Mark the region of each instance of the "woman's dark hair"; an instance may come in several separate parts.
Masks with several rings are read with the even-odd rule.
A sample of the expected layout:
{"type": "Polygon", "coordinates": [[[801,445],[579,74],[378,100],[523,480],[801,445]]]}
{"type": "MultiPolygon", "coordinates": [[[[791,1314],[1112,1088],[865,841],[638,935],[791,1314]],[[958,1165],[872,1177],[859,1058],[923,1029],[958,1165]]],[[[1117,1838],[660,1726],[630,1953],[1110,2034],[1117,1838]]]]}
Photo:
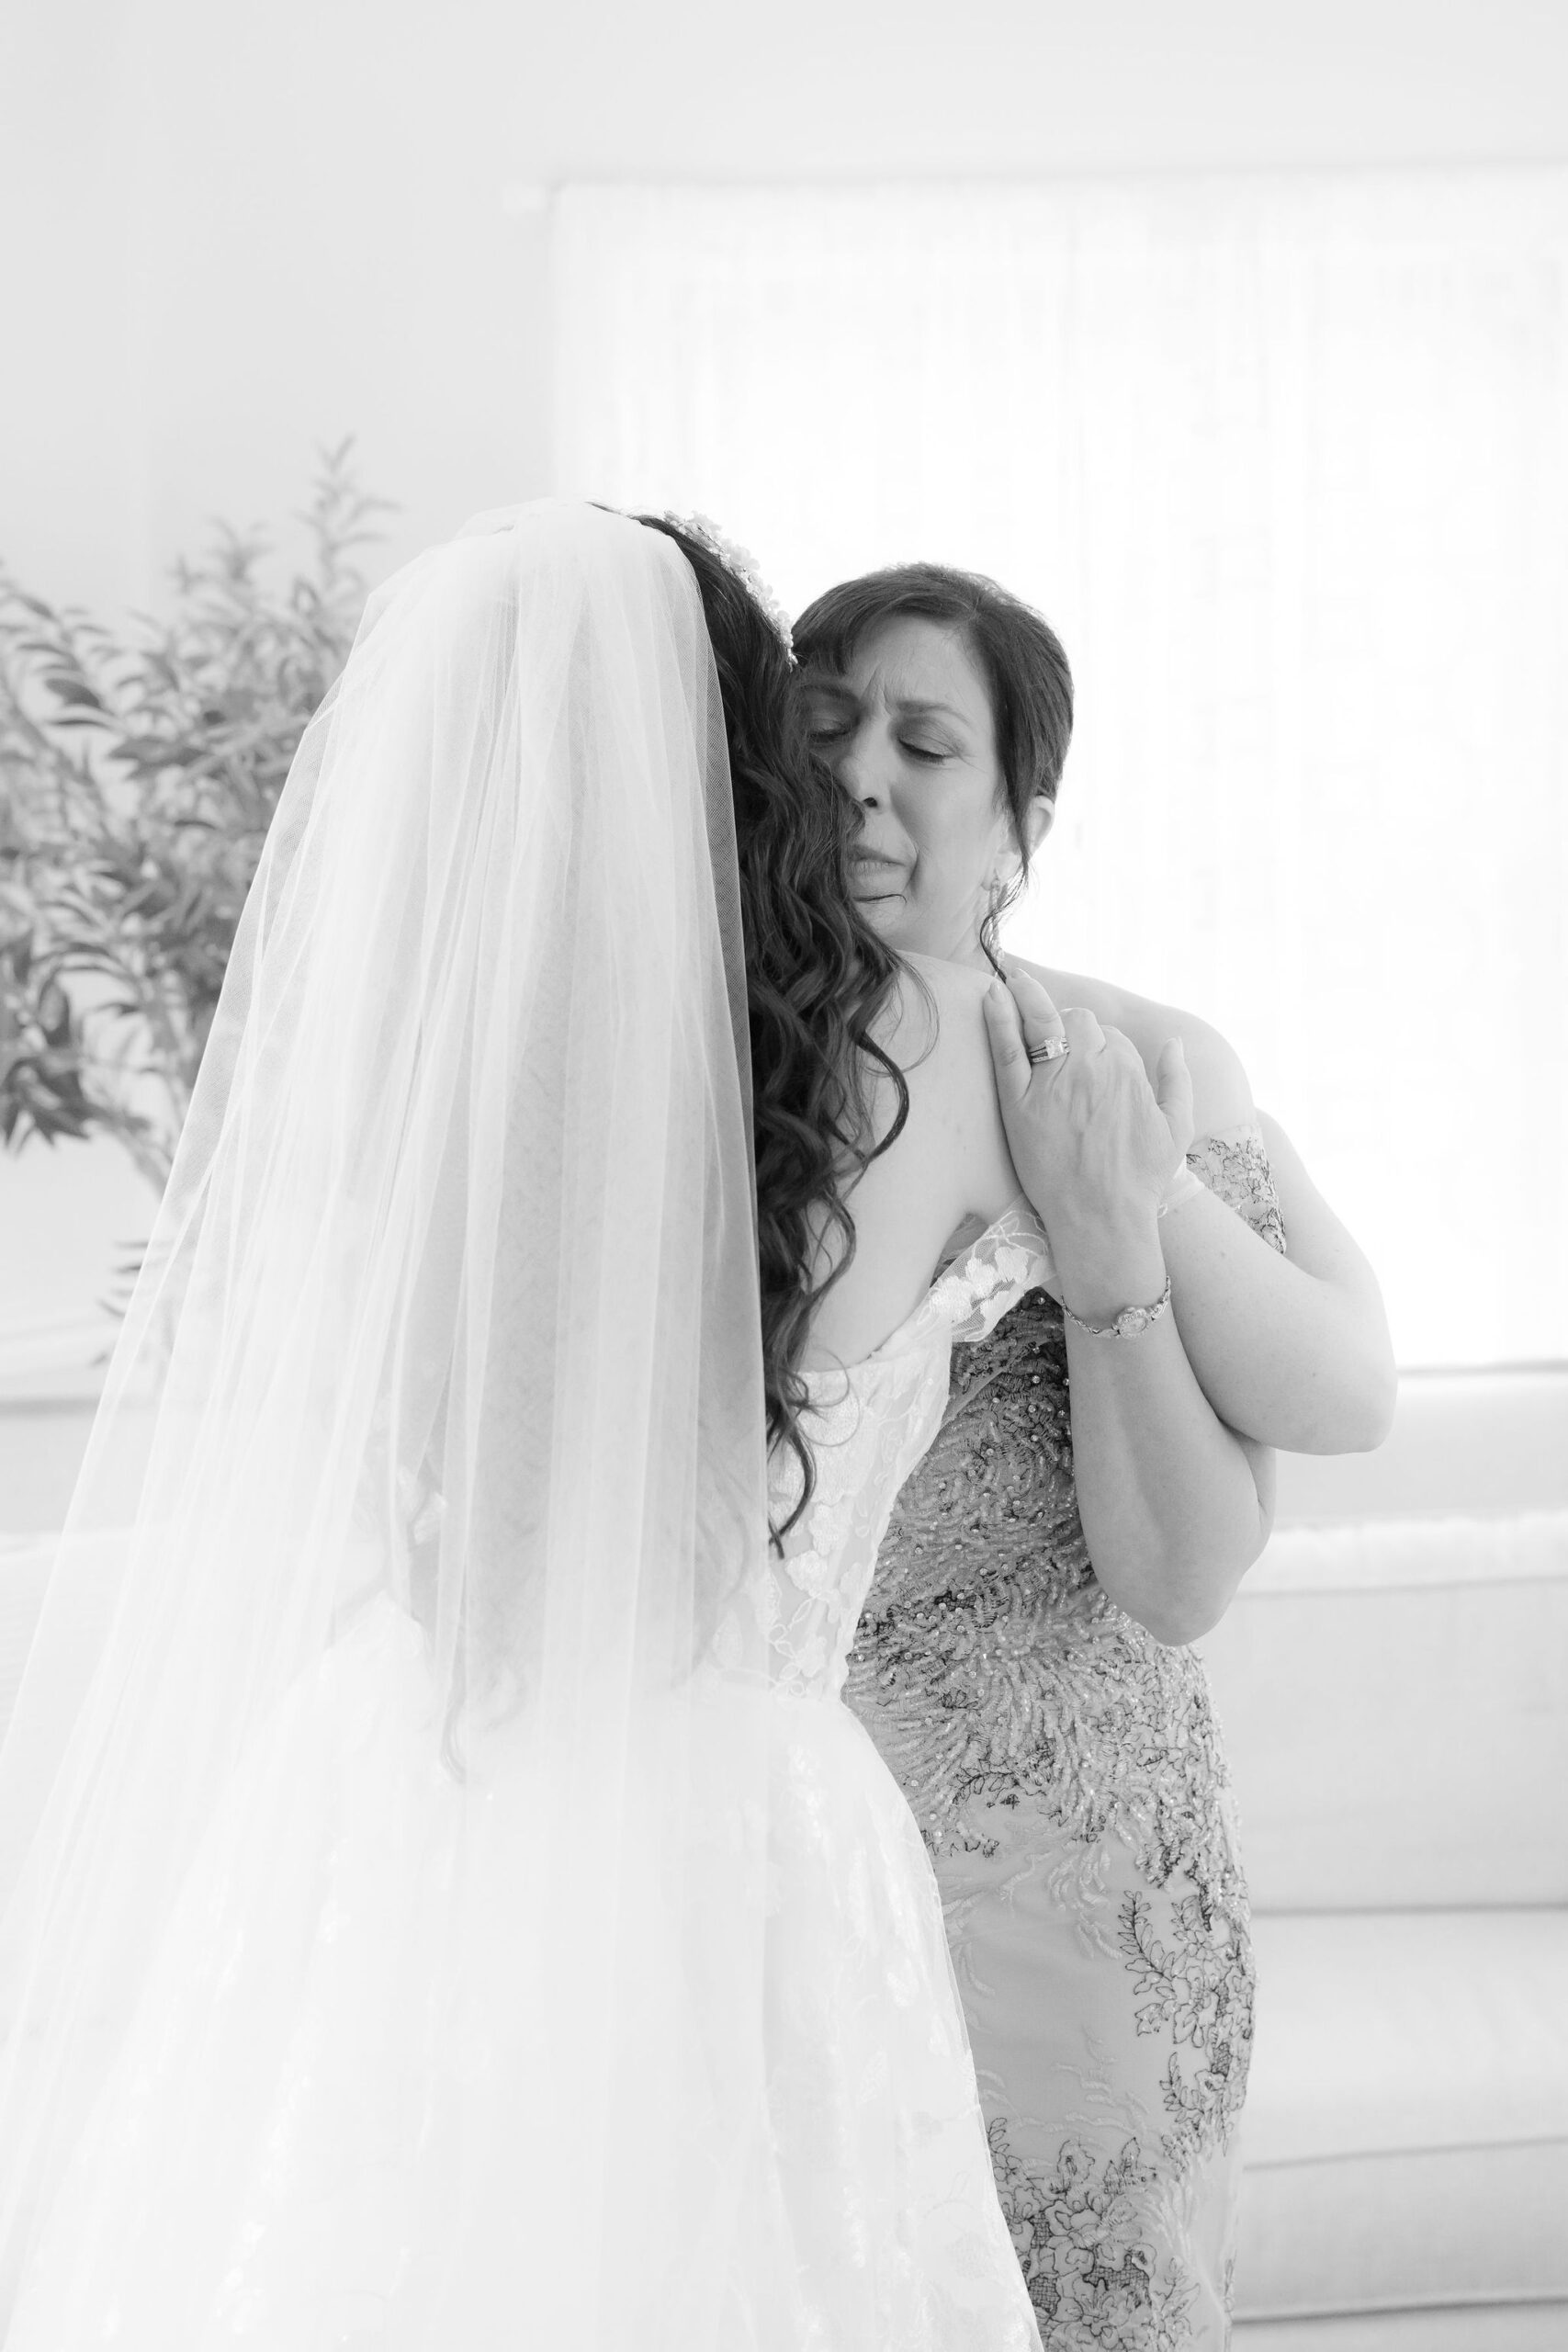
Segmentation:
{"type": "Polygon", "coordinates": [[[796,1521],[815,1489],[814,1462],[799,1424],[809,1393],[798,1368],[812,1308],[852,1260],[855,1233],[844,1196],[850,1183],[901,1131],[909,1103],[903,1074],[870,1032],[896,981],[900,963],[859,914],[850,890],[849,853],[859,826],[859,812],[814,755],[787,645],[744,584],[701,538],[668,520],[641,515],[637,520],[675,540],[694,572],[719,679],[734,796],[750,1035],[764,1380],[770,1442],[791,1450],[803,1469],[802,1497],[774,1540],[796,1521]],[[892,1077],[899,1105],[888,1134],[874,1147],[866,1056],[892,1077]],[[813,1285],[812,1267],[822,1240],[822,1213],[844,1246],[832,1276],[813,1285]]]}
{"type": "Polygon", "coordinates": [[[1038,613],[987,577],[934,564],[912,563],[872,572],[835,586],[812,602],[795,626],[795,650],[803,671],[842,675],[865,633],[891,619],[905,616],[928,618],[960,631],[987,685],[1005,793],[1022,864],[1016,883],[994,898],[981,931],[981,946],[995,967],[997,926],[1026,878],[1030,851],[1026,820],[1030,803],[1040,794],[1054,805],[1071,736],[1074,692],[1067,659],[1057,637],[1038,613]]]}

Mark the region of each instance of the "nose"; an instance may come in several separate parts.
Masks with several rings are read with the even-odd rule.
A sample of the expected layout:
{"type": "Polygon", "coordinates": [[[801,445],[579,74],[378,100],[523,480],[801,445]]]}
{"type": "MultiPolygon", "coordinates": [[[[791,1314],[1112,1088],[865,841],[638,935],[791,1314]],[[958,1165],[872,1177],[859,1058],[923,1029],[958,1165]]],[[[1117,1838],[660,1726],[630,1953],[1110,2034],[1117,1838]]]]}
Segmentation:
{"type": "Polygon", "coordinates": [[[886,806],[886,789],[881,787],[862,729],[842,747],[833,766],[840,785],[863,809],[872,810],[886,806]]]}

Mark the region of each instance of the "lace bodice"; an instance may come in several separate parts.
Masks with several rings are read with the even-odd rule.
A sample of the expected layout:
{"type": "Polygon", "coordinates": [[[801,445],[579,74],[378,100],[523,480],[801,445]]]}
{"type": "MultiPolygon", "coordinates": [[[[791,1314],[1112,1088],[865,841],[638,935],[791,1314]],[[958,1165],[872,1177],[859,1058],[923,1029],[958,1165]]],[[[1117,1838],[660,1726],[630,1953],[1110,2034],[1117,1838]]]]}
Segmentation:
{"type": "MultiPolygon", "coordinates": [[[[1245,2094],[1254,1999],[1247,1897],[1223,1747],[1198,1653],[1162,1645],[1103,1591],[1094,1575],[1077,1507],[1067,1350],[1059,1304],[1041,1284],[1015,1294],[1005,1314],[958,1326],[939,1425],[886,1513],[874,1579],[863,1600],[843,1694],[900,1785],[932,1855],[987,2120],[995,2177],[1047,2352],[1114,2345],[1117,2352],[1190,2352],[1225,2342],[1239,2154],[1235,2127],[1245,2094]]],[[[1187,1160],[1192,1174],[1276,1250],[1286,1241],[1260,1134],[1253,1127],[1200,1139],[1187,1160]]]]}
{"type": "MultiPolygon", "coordinates": [[[[852,1658],[846,1694],[898,1777],[933,1850],[969,1837],[964,1810],[1032,1791],[1043,1795],[1087,1848],[1112,1824],[1163,1874],[1216,1843],[1222,1770],[1201,1668],[1190,1650],[1165,1648],[1111,1601],[1095,1579],[1077,1508],[1066,1343],[1060,1306],[1035,1277],[998,1329],[980,1332],[953,1365],[937,1430],[878,1526],[884,1540],[876,1582],[852,1658]]],[[[1286,1241],[1260,1134],[1253,1127],[1195,1144],[1187,1163],[1202,1182],[1278,1250],[1286,1241]]]]}
{"type": "MultiPolygon", "coordinates": [[[[809,1374],[812,1402],[807,1424],[818,1476],[808,1509],[785,1540],[783,1558],[773,1555],[761,1603],[776,1685],[810,1696],[836,1696],[845,1682],[848,1655],[898,1491],[936,1436],[947,1404],[953,1344],[982,1340],[1017,1301],[1052,1278],[1045,1232],[1022,1195],[942,1273],[915,1310],[871,1356],[845,1369],[809,1374]]],[[[769,1503],[775,1524],[787,1518],[800,1498],[801,1472],[792,1454],[776,1456],[769,1503]]]]}
{"type": "MultiPolygon", "coordinates": [[[[959,1410],[965,1418],[1003,1371],[1020,1370],[1029,1395],[1018,1401],[1029,1426],[1008,1433],[1022,1443],[1026,1486],[1055,1485],[1060,1527],[1055,1528],[1043,1493],[1008,1499],[1009,1470],[995,1443],[982,1444],[954,1500],[968,1517],[975,1477],[998,1487],[996,1501],[1030,1553],[1058,1551],[1062,1568],[1090,1606],[1101,1600],[1081,1544],[1069,1460],[1052,1462],[1049,1438],[1066,1438],[1066,1386],[1045,1377],[1050,1367],[1022,1361],[1050,1338],[1033,1327],[1043,1313],[1061,1349],[1060,1309],[1051,1294],[1054,1273],[1045,1230],[1024,1194],[948,1263],[912,1313],[873,1354],[851,1367],[807,1375],[812,1402],[806,1424],[818,1474],[813,1500],[770,1564],[760,1600],[775,1686],[804,1696],[836,1696],[845,1688],[851,1651],[900,1491],[923,1463],[916,1520],[925,1525],[920,1553],[942,1551],[948,1481],[938,1472],[933,1445],[959,1410]],[[961,1343],[966,1358],[959,1396],[953,1393],[953,1351],[961,1343]],[[1002,1318],[1027,1301],[1028,1310],[985,1349],[1002,1318]]],[[[1278,1249],[1285,1240],[1259,1136],[1251,1128],[1238,1136],[1202,1138],[1188,1157],[1192,1171],[1278,1249]]],[[[800,1497],[801,1473],[793,1454],[780,1453],[773,1466],[769,1508],[775,1525],[787,1518],[800,1497]]],[[[897,1544],[879,1578],[877,1605],[896,1608],[914,1562],[897,1544]]],[[[967,1531],[990,1547],[998,1532],[983,1508],[967,1531]]]]}

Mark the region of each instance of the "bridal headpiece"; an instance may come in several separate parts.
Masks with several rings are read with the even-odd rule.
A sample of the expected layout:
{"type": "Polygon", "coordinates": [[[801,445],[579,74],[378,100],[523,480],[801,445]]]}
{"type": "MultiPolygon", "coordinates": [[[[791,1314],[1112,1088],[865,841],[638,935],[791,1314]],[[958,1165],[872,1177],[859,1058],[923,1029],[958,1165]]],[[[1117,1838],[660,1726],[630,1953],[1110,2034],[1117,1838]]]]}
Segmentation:
{"type": "Polygon", "coordinates": [[[781,637],[793,662],[794,657],[792,627],[787,614],[768,583],[753,553],[726,535],[710,516],[698,513],[683,514],[666,509],[663,519],[701,541],[744,587],[781,637]]]}

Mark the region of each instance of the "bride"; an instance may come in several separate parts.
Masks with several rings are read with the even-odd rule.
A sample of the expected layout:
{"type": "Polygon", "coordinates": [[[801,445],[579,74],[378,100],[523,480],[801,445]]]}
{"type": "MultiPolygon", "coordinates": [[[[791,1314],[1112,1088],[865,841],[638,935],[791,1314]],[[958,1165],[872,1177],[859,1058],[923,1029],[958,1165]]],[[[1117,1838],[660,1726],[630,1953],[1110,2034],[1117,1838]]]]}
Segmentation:
{"type": "MultiPolygon", "coordinates": [[[[505,2346],[724,2352],[1010,2352],[1039,2342],[997,2197],[934,1886],[913,1817],[838,1691],[896,1490],[941,1422],[951,1347],[1051,1273],[1044,1237],[1008,1155],[986,1035],[1011,1090],[1049,1082],[1058,1025],[1043,999],[998,1000],[964,971],[892,957],[856,918],[843,884],[852,812],[816,781],[797,729],[785,643],[734,565],[703,532],[548,503],[480,520],[407,568],[373,601],[347,670],[303,742],[248,901],[186,1135],[101,1409],[0,1770],[0,1841],[32,1833],[1,1937],[0,2232],[12,2352],[499,2352],[505,2346]],[[133,1524],[110,1535],[107,1471],[156,1365],[157,1413],[133,1524]],[[74,1598],[86,1558],[120,1544],[114,1611],[85,1660],[74,1598]],[[928,1271],[965,1217],[986,1229],[933,1288],[928,1271]]],[[[1157,1198],[1186,1139],[1180,1079],[1107,1105],[1157,1198]]],[[[1256,1550],[1265,1527],[1227,1487],[1214,1540],[1256,1550]]]]}

